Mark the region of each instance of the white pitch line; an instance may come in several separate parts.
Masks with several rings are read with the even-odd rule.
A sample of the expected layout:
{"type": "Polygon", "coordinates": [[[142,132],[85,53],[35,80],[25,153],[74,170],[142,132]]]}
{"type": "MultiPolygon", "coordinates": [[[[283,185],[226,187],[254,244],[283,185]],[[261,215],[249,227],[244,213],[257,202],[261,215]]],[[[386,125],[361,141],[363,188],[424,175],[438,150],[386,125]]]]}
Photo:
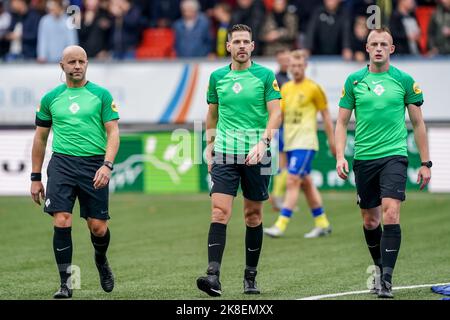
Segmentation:
{"type": "MultiPolygon", "coordinates": [[[[349,295],[353,295],[369,293],[369,290],[363,290],[359,291],[354,291],[331,294],[328,294],[308,297],[296,299],[297,300],[317,300],[336,297],[344,296],[349,295]]],[[[410,286],[394,287],[393,290],[394,291],[406,289],[412,289],[426,287],[437,286],[446,285],[450,285],[450,283],[439,283],[435,284],[431,284],[415,285],[410,286]]]]}

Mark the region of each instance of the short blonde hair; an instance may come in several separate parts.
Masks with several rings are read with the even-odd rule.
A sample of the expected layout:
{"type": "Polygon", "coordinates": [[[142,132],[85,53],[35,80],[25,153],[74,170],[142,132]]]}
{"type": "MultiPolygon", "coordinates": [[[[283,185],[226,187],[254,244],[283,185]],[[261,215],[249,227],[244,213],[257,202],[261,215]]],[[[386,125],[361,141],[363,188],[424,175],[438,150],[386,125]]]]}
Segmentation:
{"type": "Polygon", "coordinates": [[[295,59],[301,59],[305,60],[305,63],[308,59],[308,55],[306,51],[298,49],[299,50],[295,50],[291,51],[291,57],[295,59]]]}

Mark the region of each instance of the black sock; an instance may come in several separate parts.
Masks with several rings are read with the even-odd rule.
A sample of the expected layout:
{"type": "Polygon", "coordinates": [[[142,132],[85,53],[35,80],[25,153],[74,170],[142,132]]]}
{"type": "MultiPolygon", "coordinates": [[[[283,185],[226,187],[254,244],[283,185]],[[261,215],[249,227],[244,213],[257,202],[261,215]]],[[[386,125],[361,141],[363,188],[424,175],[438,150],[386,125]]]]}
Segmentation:
{"type": "Polygon", "coordinates": [[[54,229],[53,245],[54,253],[60,276],[61,284],[66,284],[70,276],[70,270],[67,269],[71,266],[72,260],[72,255],[73,247],[72,249],[71,227],[60,228],[55,226],[54,229]]]}
{"type": "Polygon", "coordinates": [[[382,229],[381,224],[376,228],[372,230],[365,229],[367,228],[363,226],[364,233],[367,245],[372,258],[374,263],[380,270],[379,270],[381,275],[382,273],[382,267],[381,252],[380,245],[381,247],[382,229]]]}
{"type": "Polygon", "coordinates": [[[98,237],[91,233],[91,241],[94,247],[95,251],[95,260],[97,264],[104,264],[106,261],[106,252],[108,248],[110,240],[110,232],[108,227],[107,230],[104,236],[102,237],[98,237]]]}
{"type": "Polygon", "coordinates": [[[220,270],[220,267],[226,242],[226,233],[227,225],[220,223],[211,223],[208,238],[208,274],[218,274],[220,270]]]}
{"type": "Polygon", "coordinates": [[[263,238],[263,228],[261,222],[260,226],[252,227],[247,226],[246,231],[245,245],[246,247],[246,269],[256,271],[262,246],[263,238]]]}
{"type": "Polygon", "coordinates": [[[401,242],[401,229],[399,224],[393,224],[389,225],[384,225],[384,228],[381,241],[382,258],[383,272],[383,280],[392,283],[392,276],[395,265],[399,251],[401,242]]]}

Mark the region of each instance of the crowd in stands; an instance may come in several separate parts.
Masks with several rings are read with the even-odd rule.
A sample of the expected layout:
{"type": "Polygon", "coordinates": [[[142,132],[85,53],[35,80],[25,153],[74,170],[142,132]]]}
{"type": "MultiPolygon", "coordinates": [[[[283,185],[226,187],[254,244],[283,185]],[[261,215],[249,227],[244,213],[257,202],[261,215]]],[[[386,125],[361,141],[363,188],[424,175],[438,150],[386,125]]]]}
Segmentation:
{"type": "Polygon", "coordinates": [[[226,45],[228,27],[238,23],[247,24],[252,28],[256,47],[254,55],[272,56],[285,49],[303,48],[312,55],[340,55],[343,59],[362,61],[366,60],[365,42],[368,31],[366,20],[373,12],[367,12],[367,7],[374,4],[380,8],[381,24],[389,26],[395,40],[396,54],[429,56],[450,54],[450,0],[225,0],[0,0],[0,59],[8,61],[21,60],[35,60],[42,63],[59,61],[62,49],[68,45],[79,44],[86,50],[89,58],[118,60],[173,57],[206,57],[210,59],[227,56],[226,45]]]}

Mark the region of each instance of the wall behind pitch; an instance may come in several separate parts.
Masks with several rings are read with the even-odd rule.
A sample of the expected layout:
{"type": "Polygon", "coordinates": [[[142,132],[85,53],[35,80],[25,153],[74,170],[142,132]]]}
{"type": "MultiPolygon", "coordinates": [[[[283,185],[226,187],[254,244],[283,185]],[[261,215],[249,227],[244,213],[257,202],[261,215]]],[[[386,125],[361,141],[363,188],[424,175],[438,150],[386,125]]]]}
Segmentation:
{"type": "MultiPolygon", "coordinates": [[[[209,75],[216,69],[225,65],[229,61],[215,62],[191,62],[174,61],[170,62],[90,64],[87,78],[109,89],[118,104],[122,123],[182,123],[205,119],[207,109],[206,97],[209,75]]],[[[33,124],[36,109],[43,94],[60,83],[64,78],[58,65],[14,64],[0,65],[0,125],[9,125],[13,124],[28,125],[33,124]]],[[[395,66],[411,74],[416,80],[424,92],[425,100],[423,111],[426,120],[450,121],[450,111],[447,104],[450,99],[450,59],[445,60],[404,60],[394,61],[395,66]]],[[[345,63],[340,60],[310,61],[308,75],[323,86],[328,97],[331,114],[336,118],[340,93],[347,75],[364,66],[356,63],[345,63]]],[[[277,65],[271,60],[255,60],[275,71],[277,65]]]]}

